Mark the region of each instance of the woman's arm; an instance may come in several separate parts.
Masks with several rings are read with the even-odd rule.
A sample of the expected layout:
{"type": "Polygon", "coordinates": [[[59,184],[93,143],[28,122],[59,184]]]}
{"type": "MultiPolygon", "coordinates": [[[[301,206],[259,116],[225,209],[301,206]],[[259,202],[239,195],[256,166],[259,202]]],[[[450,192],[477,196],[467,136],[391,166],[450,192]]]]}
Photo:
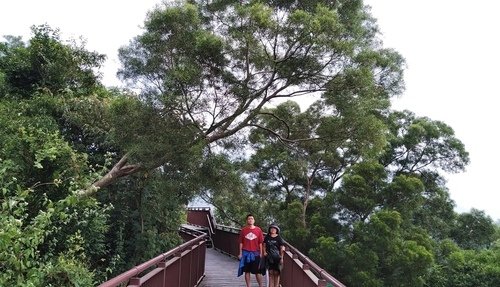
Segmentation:
{"type": "Polygon", "coordinates": [[[280,263],[283,264],[285,249],[285,247],[284,240],[280,237],[281,244],[279,250],[280,248],[280,256],[281,258],[280,263]]]}
{"type": "Polygon", "coordinates": [[[263,256],[267,256],[267,246],[266,242],[267,236],[264,238],[263,244],[262,242],[263,250],[262,248],[263,252],[263,256]]]}

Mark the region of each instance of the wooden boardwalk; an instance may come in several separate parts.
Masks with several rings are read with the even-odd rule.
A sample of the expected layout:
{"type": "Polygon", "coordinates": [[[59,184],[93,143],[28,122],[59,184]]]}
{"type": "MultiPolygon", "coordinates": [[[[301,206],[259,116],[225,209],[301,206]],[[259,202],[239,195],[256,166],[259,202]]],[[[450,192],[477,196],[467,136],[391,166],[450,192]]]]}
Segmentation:
{"type": "MultiPolygon", "coordinates": [[[[244,275],[237,277],[238,261],[230,257],[211,248],[207,248],[206,253],[205,276],[198,287],[246,287],[245,282],[244,275]]],[[[258,287],[255,277],[252,273],[251,278],[251,287],[258,287]]],[[[267,286],[265,276],[263,276],[263,286],[267,286]]]]}

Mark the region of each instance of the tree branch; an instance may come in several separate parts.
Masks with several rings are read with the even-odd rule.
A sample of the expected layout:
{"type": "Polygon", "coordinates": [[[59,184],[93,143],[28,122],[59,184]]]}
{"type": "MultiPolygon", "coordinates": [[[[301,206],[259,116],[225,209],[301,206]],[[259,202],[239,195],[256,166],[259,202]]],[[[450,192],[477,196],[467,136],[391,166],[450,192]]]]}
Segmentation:
{"type": "Polygon", "coordinates": [[[93,194],[102,188],[112,184],[116,182],[119,178],[133,174],[139,171],[143,168],[142,165],[138,164],[130,165],[125,165],[128,161],[128,155],[124,155],[113,167],[107,174],[95,182],[88,188],[84,190],[79,191],[78,194],[80,196],[88,196],[93,194]]]}

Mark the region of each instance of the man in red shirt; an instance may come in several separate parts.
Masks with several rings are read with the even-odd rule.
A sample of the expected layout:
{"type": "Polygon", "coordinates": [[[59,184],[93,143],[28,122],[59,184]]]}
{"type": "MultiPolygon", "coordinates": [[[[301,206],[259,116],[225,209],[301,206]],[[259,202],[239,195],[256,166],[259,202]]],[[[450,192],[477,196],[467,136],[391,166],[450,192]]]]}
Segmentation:
{"type": "Polygon", "coordinates": [[[263,248],[262,244],[264,239],[262,230],[259,227],[255,226],[255,220],[253,214],[247,214],[246,221],[247,225],[241,229],[239,239],[239,253],[238,258],[240,261],[238,273],[240,277],[244,271],[246,286],[250,287],[250,279],[251,281],[250,273],[255,274],[259,287],[263,287],[262,282],[262,274],[261,270],[265,270],[264,268],[260,268],[260,259],[263,255],[263,248]]]}

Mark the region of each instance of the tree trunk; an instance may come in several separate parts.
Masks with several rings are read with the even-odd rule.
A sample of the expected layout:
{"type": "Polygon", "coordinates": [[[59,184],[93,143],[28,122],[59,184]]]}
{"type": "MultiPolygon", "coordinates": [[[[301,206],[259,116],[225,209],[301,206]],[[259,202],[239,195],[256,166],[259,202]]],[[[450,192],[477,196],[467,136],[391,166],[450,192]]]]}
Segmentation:
{"type": "Polygon", "coordinates": [[[310,196],[312,183],[313,180],[312,175],[311,177],[307,177],[307,181],[303,204],[302,217],[301,219],[303,227],[307,229],[307,225],[306,216],[307,209],[310,196]]]}

